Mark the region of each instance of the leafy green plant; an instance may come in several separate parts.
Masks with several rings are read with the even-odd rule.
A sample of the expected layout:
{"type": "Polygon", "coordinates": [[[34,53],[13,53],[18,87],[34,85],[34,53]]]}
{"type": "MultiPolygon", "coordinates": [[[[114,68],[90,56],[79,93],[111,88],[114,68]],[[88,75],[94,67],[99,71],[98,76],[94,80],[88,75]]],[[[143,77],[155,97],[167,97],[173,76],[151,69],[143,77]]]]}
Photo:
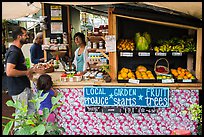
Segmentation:
{"type": "Polygon", "coordinates": [[[188,111],[183,111],[183,113],[187,113],[185,114],[190,113],[192,116],[192,120],[194,120],[198,122],[197,133],[198,135],[202,135],[202,105],[196,104],[192,104],[188,109],[188,111]]]}
{"type": "Polygon", "coordinates": [[[58,102],[61,98],[62,97],[62,93],[57,93],[59,94],[55,97],[52,97],[52,103],[53,105],[51,109],[45,108],[43,110],[43,114],[39,114],[38,111],[40,107],[40,103],[47,97],[48,93],[44,94],[41,98],[42,90],[38,92],[37,92],[30,102],[33,102],[34,104],[35,110],[36,111],[31,114],[27,114],[28,108],[27,110],[27,105],[25,105],[23,101],[22,103],[18,101],[16,102],[11,101],[13,100],[9,100],[6,102],[7,106],[13,107],[17,109],[19,109],[19,113],[13,113],[12,116],[17,116],[17,118],[11,118],[3,116],[2,115],[2,119],[6,119],[10,121],[7,124],[3,123],[2,126],[4,126],[3,135],[7,135],[11,132],[10,131],[17,129],[19,129],[14,132],[15,135],[46,135],[44,134],[53,135],[58,135],[63,133],[61,132],[65,132],[65,130],[63,127],[59,127],[57,122],[51,123],[53,122],[47,122],[46,120],[51,112],[53,111],[61,105],[63,104],[58,102]],[[17,126],[12,129],[14,122],[18,122],[18,126],[17,126]]]}
{"type": "Polygon", "coordinates": [[[109,64],[105,64],[100,67],[102,70],[102,72],[106,72],[108,75],[110,72],[110,65],[109,64]]]}

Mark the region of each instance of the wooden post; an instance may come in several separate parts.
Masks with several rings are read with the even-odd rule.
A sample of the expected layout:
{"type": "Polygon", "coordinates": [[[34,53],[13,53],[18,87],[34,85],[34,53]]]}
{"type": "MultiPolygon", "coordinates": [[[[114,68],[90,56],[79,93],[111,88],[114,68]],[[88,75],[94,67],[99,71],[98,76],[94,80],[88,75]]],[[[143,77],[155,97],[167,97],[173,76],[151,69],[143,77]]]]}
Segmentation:
{"type": "MultiPolygon", "coordinates": [[[[67,6],[67,13],[68,27],[68,35],[67,33],[68,39],[68,45],[69,43],[68,48],[68,55],[70,59],[72,56],[72,42],[71,38],[72,40],[71,36],[72,38],[71,31],[71,21],[70,17],[71,19],[70,14],[70,8],[71,7],[67,6]]],[[[71,69],[71,61],[69,61],[69,66],[71,69]]]]}
{"type": "Polygon", "coordinates": [[[198,28],[197,31],[197,40],[196,55],[196,64],[195,69],[196,77],[200,83],[201,81],[202,83],[202,28],[198,28]]]}
{"type": "MultiPolygon", "coordinates": [[[[113,81],[116,81],[117,79],[117,59],[116,54],[117,56],[116,52],[109,52],[109,58],[110,72],[110,76],[113,81]]],[[[108,11],[108,27],[109,35],[116,35],[116,16],[112,13],[114,9],[115,8],[109,8],[108,11]]],[[[117,40],[117,37],[116,38],[117,40]]]]}
{"type": "MultiPolygon", "coordinates": [[[[44,3],[41,3],[42,15],[43,16],[45,16],[44,5],[44,3]]],[[[47,62],[47,53],[45,49],[44,52],[44,62],[47,62]]],[[[41,31],[43,32],[43,44],[46,37],[46,30],[41,31]]]]}

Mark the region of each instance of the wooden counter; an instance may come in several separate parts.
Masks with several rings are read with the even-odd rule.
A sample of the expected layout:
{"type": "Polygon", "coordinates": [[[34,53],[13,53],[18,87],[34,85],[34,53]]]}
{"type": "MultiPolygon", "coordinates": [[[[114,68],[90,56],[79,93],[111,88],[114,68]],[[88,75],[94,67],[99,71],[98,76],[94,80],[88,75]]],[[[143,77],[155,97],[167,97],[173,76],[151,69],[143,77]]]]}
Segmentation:
{"type": "Polygon", "coordinates": [[[48,74],[52,77],[53,81],[54,85],[53,83],[54,88],[83,88],[85,86],[125,86],[132,87],[130,86],[139,87],[170,87],[170,89],[193,89],[202,90],[202,83],[175,83],[171,84],[155,83],[142,83],[138,84],[126,83],[118,83],[117,81],[113,81],[109,83],[97,82],[96,82],[93,80],[77,82],[64,82],[60,81],[60,75],[64,72],[54,72],[52,73],[46,73],[48,74]]]}

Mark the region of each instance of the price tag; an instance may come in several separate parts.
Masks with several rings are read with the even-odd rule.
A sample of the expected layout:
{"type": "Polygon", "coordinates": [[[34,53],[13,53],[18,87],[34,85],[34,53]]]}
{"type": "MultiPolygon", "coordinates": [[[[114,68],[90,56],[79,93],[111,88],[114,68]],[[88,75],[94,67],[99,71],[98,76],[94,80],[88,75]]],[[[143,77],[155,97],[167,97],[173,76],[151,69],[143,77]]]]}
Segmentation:
{"type": "Polygon", "coordinates": [[[133,57],[133,53],[131,52],[120,52],[120,56],[123,57],[121,56],[126,57],[133,57]]]}
{"type": "Polygon", "coordinates": [[[130,83],[139,84],[140,80],[133,79],[129,79],[128,82],[130,83]]]}
{"type": "Polygon", "coordinates": [[[172,56],[182,56],[182,53],[178,52],[172,52],[172,56]]]}
{"type": "Polygon", "coordinates": [[[138,52],[138,56],[150,56],[150,52],[138,52]]]}
{"type": "Polygon", "coordinates": [[[156,51],[155,56],[166,56],[167,54],[168,53],[157,52],[156,51]]]}
{"type": "Polygon", "coordinates": [[[192,80],[190,79],[183,79],[182,82],[192,82],[192,80]]]}
{"type": "Polygon", "coordinates": [[[162,79],[162,83],[174,83],[174,79],[162,79]]]}

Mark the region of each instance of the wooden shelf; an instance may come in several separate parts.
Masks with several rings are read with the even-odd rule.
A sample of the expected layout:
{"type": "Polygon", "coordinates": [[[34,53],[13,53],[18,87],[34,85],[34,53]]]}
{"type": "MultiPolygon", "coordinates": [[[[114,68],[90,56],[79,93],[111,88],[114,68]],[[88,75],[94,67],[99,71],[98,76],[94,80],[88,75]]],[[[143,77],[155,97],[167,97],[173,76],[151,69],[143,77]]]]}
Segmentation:
{"type": "Polygon", "coordinates": [[[106,52],[106,49],[98,49],[92,48],[87,50],[89,52],[106,52]]]}
{"type": "Polygon", "coordinates": [[[88,40],[91,40],[89,41],[94,42],[105,41],[105,37],[103,36],[87,36],[88,40]]]}

